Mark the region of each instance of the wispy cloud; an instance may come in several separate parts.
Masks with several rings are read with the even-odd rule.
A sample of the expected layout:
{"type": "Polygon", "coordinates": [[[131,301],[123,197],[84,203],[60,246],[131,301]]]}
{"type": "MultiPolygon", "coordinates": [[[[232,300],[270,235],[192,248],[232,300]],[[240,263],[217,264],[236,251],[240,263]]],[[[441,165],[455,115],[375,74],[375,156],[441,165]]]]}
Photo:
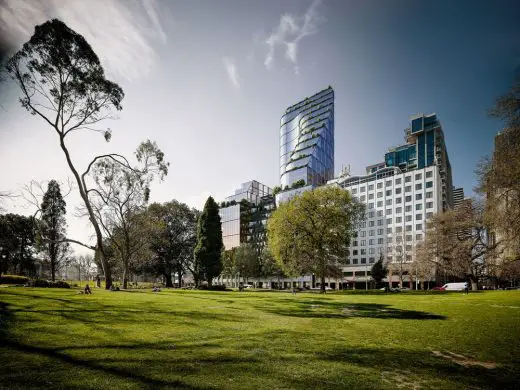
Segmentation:
{"type": "Polygon", "coordinates": [[[108,74],[122,77],[128,80],[140,79],[150,73],[157,60],[157,54],[154,48],[156,41],[163,43],[167,42],[167,36],[163,28],[161,19],[165,14],[159,7],[155,0],[91,0],[87,1],[69,0],[49,0],[45,1],[23,0],[2,0],[0,4],[0,35],[6,36],[11,45],[18,47],[30,38],[34,31],[34,26],[53,18],[58,18],[86,38],[100,58],[108,74]]]}
{"type": "Polygon", "coordinates": [[[240,88],[240,83],[237,66],[236,65],[234,59],[229,57],[223,57],[222,61],[229,78],[235,88],[240,88]]]}
{"type": "Polygon", "coordinates": [[[318,31],[318,26],[325,21],[325,18],[318,13],[318,9],[321,4],[321,0],[314,0],[303,16],[295,16],[291,14],[285,14],[281,16],[279,24],[266,39],[265,43],[268,47],[268,51],[264,61],[265,68],[271,69],[274,65],[276,49],[279,45],[285,50],[284,57],[291,62],[294,69],[295,74],[299,74],[298,57],[298,49],[300,42],[304,37],[316,34],[318,31]]]}

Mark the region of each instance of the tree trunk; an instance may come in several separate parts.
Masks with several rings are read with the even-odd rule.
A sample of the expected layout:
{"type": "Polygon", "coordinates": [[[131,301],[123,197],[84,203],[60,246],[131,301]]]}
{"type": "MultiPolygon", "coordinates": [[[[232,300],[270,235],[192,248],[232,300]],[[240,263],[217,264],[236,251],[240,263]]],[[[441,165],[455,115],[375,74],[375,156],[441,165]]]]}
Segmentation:
{"type": "Polygon", "coordinates": [[[165,287],[173,287],[173,283],[171,275],[171,273],[168,273],[168,272],[164,274],[165,282],[165,287]]]}
{"type": "Polygon", "coordinates": [[[55,280],[55,263],[51,258],[51,279],[53,283],[55,280]]]}
{"type": "Polygon", "coordinates": [[[472,275],[469,277],[471,284],[471,290],[473,291],[477,291],[478,289],[478,281],[476,277],[472,275]]]}
{"type": "Polygon", "coordinates": [[[128,277],[129,273],[127,265],[124,266],[123,275],[123,289],[127,289],[128,283],[128,277]]]}
{"type": "Polygon", "coordinates": [[[320,289],[320,293],[322,293],[322,294],[326,292],[325,287],[325,277],[323,276],[321,276],[320,281],[321,282],[320,289]]]}

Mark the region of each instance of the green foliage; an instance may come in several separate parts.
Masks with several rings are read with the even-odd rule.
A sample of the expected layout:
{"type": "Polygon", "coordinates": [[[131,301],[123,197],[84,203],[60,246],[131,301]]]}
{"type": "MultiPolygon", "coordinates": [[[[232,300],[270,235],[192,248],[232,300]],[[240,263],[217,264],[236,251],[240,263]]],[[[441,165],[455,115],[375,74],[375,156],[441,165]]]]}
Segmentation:
{"type": "Polygon", "coordinates": [[[304,179],[300,179],[292,184],[291,188],[294,189],[303,187],[307,184],[306,183],[304,179]]]}
{"type": "Polygon", "coordinates": [[[29,278],[24,276],[14,275],[9,275],[5,274],[1,276],[0,277],[0,284],[26,284],[29,280],[29,278]]]}
{"type": "Polygon", "coordinates": [[[28,285],[29,287],[48,288],[65,288],[69,289],[71,287],[70,286],[67,282],[63,281],[52,281],[40,279],[29,280],[28,285]]]}
{"type": "Polygon", "coordinates": [[[371,269],[371,275],[374,280],[376,282],[376,286],[377,288],[382,281],[388,274],[388,270],[387,268],[384,264],[384,258],[382,255],[378,260],[378,261],[374,263],[371,269]]]}
{"type": "Polygon", "coordinates": [[[282,190],[281,186],[275,186],[273,189],[273,190],[272,194],[275,195],[281,192],[282,190]]]}
{"type": "Polygon", "coordinates": [[[305,192],[285,203],[281,204],[271,216],[268,222],[268,244],[271,253],[285,273],[291,276],[315,273],[322,281],[321,285],[324,292],[324,278],[337,276],[341,273],[338,265],[346,260],[348,249],[355,225],[360,218],[364,208],[352,200],[350,193],[338,187],[331,186],[305,192]]]}
{"type": "Polygon", "coordinates": [[[202,213],[198,221],[197,230],[197,243],[194,252],[194,265],[193,274],[197,285],[200,280],[206,280],[210,287],[214,278],[221,274],[222,267],[221,258],[221,253],[223,249],[222,232],[218,205],[210,195],[206,202],[202,213]]]}
{"type": "Polygon", "coordinates": [[[35,270],[34,257],[35,247],[35,232],[36,226],[34,218],[15,214],[0,215],[0,246],[2,249],[0,255],[0,274],[8,271],[22,275],[32,275],[35,270]]]}
{"type": "Polygon", "coordinates": [[[47,191],[45,192],[41,206],[41,213],[40,218],[37,224],[37,245],[39,250],[44,252],[46,261],[49,264],[51,281],[54,281],[56,273],[65,262],[69,260],[70,248],[70,244],[62,240],[66,240],[66,230],[67,226],[65,217],[66,211],[66,203],[62,196],[59,184],[54,180],[49,181],[47,191]]]}
{"type": "Polygon", "coordinates": [[[242,243],[239,247],[235,248],[234,259],[234,267],[241,277],[245,278],[254,277],[258,276],[260,272],[260,267],[259,258],[257,253],[251,244],[246,243],[242,243]]]}

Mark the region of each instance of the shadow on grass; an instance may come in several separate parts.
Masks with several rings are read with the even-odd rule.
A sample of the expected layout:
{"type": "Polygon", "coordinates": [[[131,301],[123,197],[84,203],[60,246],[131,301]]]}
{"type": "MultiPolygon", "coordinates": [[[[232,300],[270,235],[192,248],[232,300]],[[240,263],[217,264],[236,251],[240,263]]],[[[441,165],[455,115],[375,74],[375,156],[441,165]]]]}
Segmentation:
{"type": "Polygon", "coordinates": [[[460,388],[499,389],[516,389],[520,379],[518,372],[512,367],[501,367],[494,369],[488,369],[478,366],[465,367],[439,357],[434,356],[430,351],[415,351],[396,349],[374,348],[340,348],[332,351],[317,353],[315,357],[327,361],[354,364],[363,367],[373,367],[380,370],[383,382],[391,386],[407,388],[430,388],[431,384],[421,383],[421,377],[436,376],[460,384],[460,388]]]}
{"type": "Polygon", "coordinates": [[[412,310],[397,309],[385,304],[359,303],[354,304],[321,299],[319,300],[308,300],[296,302],[287,300],[283,301],[283,305],[274,305],[264,306],[257,305],[256,308],[265,312],[285,316],[307,318],[335,318],[339,319],[354,318],[398,319],[407,320],[443,320],[448,317],[441,315],[412,310]]]}

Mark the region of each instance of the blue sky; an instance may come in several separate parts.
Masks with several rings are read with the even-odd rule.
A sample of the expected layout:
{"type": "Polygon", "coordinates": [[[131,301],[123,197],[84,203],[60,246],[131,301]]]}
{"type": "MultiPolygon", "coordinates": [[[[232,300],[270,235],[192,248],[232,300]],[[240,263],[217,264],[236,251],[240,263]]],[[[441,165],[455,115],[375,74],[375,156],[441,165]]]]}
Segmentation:
{"type": "MultiPolygon", "coordinates": [[[[297,0],[274,1],[218,0],[198,1],[120,0],[62,1],[2,0],[0,4],[0,31],[15,47],[30,38],[35,25],[55,16],[86,37],[100,57],[109,77],[121,85],[126,94],[119,120],[105,124],[113,130],[113,141],[107,144],[95,134],[78,135],[69,142],[79,165],[86,164],[95,154],[113,151],[129,155],[140,141],[147,138],[156,140],[172,165],[166,181],[152,187],[152,200],[163,201],[175,198],[200,209],[210,193],[219,200],[228,195],[243,182],[254,179],[273,186],[279,182],[279,119],[286,107],[330,85],[335,89],[335,169],[338,173],[343,165],[350,165],[353,173],[362,173],[365,166],[382,160],[387,147],[401,144],[409,115],[436,112],[443,125],[455,183],[470,194],[475,183],[474,170],[479,159],[492,151],[493,137],[500,128],[500,123],[487,117],[487,112],[497,96],[507,91],[520,67],[520,1],[395,1],[297,0]]],[[[54,136],[44,124],[18,107],[15,89],[9,87],[1,97],[0,145],[2,190],[17,190],[31,180],[65,179],[69,175],[54,136]]],[[[70,218],[71,232],[88,237],[87,221],[70,218]]],[[[24,213],[31,212],[18,201],[10,205],[10,211],[24,213]]],[[[78,201],[73,195],[68,202],[72,206],[78,201]]]]}

